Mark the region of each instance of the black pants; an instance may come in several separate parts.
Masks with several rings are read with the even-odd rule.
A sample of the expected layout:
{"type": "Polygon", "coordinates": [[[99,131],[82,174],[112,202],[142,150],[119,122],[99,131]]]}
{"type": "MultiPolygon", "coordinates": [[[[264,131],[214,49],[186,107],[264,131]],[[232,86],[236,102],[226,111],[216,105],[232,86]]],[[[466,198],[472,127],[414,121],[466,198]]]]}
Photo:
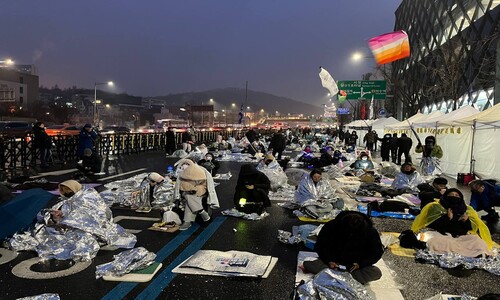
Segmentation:
{"type": "Polygon", "coordinates": [[[273,153],[272,153],[275,158],[276,156],[276,159],[281,160],[282,158],[282,154],[283,150],[279,149],[281,150],[273,150],[273,153]]]}
{"type": "Polygon", "coordinates": [[[392,149],[390,150],[391,154],[392,162],[395,163],[397,162],[397,158],[398,150],[396,147],[396,149],[392,149]]]}
{"type": "Polygon", "coordinates": [[[411,163],[412,162],[411,157],[409,154],[409,150],[400,150],[398,154],[398,160],[397,164],[399,165],[401,164],[402,154],[404,154],[405,158],[405,162],[411,163]]]}
{"type": "Polygon", "coordinates": [[[373,150],[374,143],[367,142],[366,144],[366,148],[370,151],[374,151],[373,150]]]}
{"type": "MultiPolygon", "coordinates": [[[[379,268],[375,266],[369,266],[356,270],[350,273],[353,277],[353,278],[362,284],[365,284],[369,282],[377,280],[381,278],[382,274],[379,268]]],[[[320,259],[313,261],[305,261],[303,264],[305,271],[316,274],[329,266],[324,263],[320,259]]]]}
{"type": "Polygon", "coordinates": [[[388,148],[382,147],[381,149],[381,153],[382,161],[389,161],[390,155],[389,156],[390,149],[388,148]]]}

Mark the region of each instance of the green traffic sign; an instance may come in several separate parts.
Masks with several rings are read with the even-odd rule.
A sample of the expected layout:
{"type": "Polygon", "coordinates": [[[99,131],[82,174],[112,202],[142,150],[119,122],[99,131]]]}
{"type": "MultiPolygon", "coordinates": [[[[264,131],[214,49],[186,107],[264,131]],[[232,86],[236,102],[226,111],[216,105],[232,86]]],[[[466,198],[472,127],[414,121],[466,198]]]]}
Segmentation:
{"type": "Polygon", "coordinates": [[[359,80],[357,81],[338,81],[339,94],[338,96],[340,101],[344,100],[373,99],[382,100],[386,99],[386,81],[382,80],[368,81],[370,80],[359,80]]]}

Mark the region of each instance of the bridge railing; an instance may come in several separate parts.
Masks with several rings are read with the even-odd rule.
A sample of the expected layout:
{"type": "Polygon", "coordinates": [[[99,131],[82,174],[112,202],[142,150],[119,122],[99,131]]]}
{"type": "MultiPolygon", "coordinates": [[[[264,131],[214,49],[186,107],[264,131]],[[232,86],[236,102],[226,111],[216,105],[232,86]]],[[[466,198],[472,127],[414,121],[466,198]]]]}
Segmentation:
{"type": "MultiPolygon", "coordinates": [[[[113,134],[100,135],[95,144],[95,149],[99,155],[103,156],[114,155],[122,155],[161,150],[165,148],[166,140],[166,133],[132,133],[122,134],[117,133],[113,134]]],[[[12,137],[0,139],[0,167],[13,169],[16,168],[28,168],[31,166],[35,166],[40,156],[39,149],[34,148],[32,135],[24,137],[12,137]]],[[[58,135],[51,136],[52,144],[51,150],[54,161],[60,163],[64,163],[73,162],[79,160],[77,152],[79,141],[78,135],[58,135]]],[[[217,135],[221,134],[226,139],[232,136],[243,135],[243,130],[225,130],[223,131],[196,131],[193,135],[196,144],[204,143],[208,145],[216,140],[217,135]]],[[[182,133],[177,132],[175,137],[178,148],[181,146],[182,133]]]]}

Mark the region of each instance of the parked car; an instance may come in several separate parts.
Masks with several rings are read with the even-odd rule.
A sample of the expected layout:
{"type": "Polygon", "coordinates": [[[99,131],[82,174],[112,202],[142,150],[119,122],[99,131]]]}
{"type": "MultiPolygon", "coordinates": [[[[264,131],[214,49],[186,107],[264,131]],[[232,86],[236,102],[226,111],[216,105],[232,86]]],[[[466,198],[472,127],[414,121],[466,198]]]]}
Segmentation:
{"type": "Polygon", "coordinates": [[[62,135],[78,135],[82,128],[75,125],[53,125],[51,126],[46,127],[46,132],[49,136],[62,135]]]}
{"type": "Polygon", "coordinates": [[[7,137],[23,137],[27,134],[32,132],[32,125],[30,122],[20,121],[0,121],[0,135],[7,137]]]}
{"type": "Polygon", "coordinates": [[[99,132],[102,134],[112,134],[116,133],[120,134],[129,133],[131,132],[131,129],[127,127],[123,126],[109,126],[104,128],[99,132]]]}

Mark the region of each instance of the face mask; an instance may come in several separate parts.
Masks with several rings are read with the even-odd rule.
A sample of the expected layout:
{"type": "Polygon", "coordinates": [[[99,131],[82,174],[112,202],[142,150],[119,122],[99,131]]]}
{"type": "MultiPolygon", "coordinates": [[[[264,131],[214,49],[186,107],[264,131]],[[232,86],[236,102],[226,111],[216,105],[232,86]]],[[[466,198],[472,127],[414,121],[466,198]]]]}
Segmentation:
{"type": "Polygon", "coordinates": [[[212,157],[206,157],[206,161],[211,161],[212,159],[212,157]]]}
{"type": "Polygon", "coordinates": [[[63,196],[67,198],[73,197],[72,196],[76,193],[72,192],[66,192],[68,193],[64,193],[63,196]]]}
{"type": "Polygon", "coordinates": [[[455,204],[457,204],[461,202],[463,200],[459,197],[453,196],[446,196],[446,201],[447,199],[448,203],[455,204]]]}
{"type": "Polygon", "coordinates": [[[368,157],[364,156],[365,157],[360,158],[365,161],[368,160],[368,157]]]}
{"type": "Polygon", "coordinates": [[[412,170],[408,170],[410,171],[403,171],[404,174],[410,175],[414,173],[414,171],[412,170]]]}

